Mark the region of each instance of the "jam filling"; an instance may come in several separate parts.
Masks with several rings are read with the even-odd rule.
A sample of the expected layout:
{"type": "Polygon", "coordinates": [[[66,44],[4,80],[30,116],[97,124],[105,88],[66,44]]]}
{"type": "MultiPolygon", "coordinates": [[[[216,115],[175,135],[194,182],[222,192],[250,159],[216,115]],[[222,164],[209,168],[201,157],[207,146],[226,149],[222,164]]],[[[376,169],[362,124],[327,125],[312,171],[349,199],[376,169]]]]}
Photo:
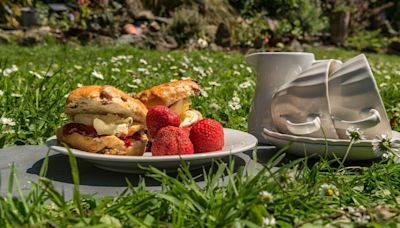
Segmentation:
{"type": "Polygon", "coordinates": [[[97,133],[94,127],[92,126],[87,125],[78,123],[69,123],[63,126],[63,134],[65,135],[69,135],[73,133],[77,133],[86,136],[96,137],[97,135],[97,133]]]}
{"type": "MultiPolygon", "coordinates": [[[[65,135],[69,135],[75,133],[77,133],[86,136],[95,137],[99,136],[96,131],[94,127],[92,126],[87,125],[78,123],[69,123],[63,126],[63,134],[65,135]]],[[[124,141],[125,148],[126,147],[130,147],[132,146],[134,141],[137,140],[141,140],[141,134],[137,132],[131,136],[120,137],[120,139],[124,141]]]]}

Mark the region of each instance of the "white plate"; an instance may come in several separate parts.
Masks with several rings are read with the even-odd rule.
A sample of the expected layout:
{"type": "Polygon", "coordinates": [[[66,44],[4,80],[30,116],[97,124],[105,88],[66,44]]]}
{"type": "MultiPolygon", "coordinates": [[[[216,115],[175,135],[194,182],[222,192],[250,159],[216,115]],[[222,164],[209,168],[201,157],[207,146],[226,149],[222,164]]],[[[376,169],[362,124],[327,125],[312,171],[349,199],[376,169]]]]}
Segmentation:
{"type": "MultiPolygon", "coordinates": [[[[257,145],[257,140],[253,135],[237,130],[226,128],[224,128],[224,145],[223,150],[219,151],[189,155],[153,156],[148,151],[142,156],[120,156],[91,153],[75,149],[71,149],[72,152],[76,157],[84,159],[90,162],[97,167],[103,169],[117,172],[132,173],[141,173],[144,171],[138,166],[151,166],[168,171],[176,171],[180,165],[181,159],[190,164],[190,168],[193,169],[199,168],[210,163],[214,159],[218,159],[241,152],[253,149],[257,145]]],[[[55,136],[49,138],[46,143],[49,148],[57,152],[68,155],[67,149],[58,143],[55,136]]]]}
{"type": "MultiPolygon", "coordinates": [[[[300,156],[306,156],[304,155],[313,156],[324,156],[330,158],[334,158],[334,155],[338,157],[342,158],[345,154],[349,145],[350,141],[349,139],[334,139],[314,138],[290,135],[268,130],[269,129],[264,128],[263,132],[263,136],[268,142],[281,148],[290,143],[293,144],[288,148],[287,152],[300,156]]],[[[377,158],[382,155],[374,152],[372,148],[372,140],[360,140],[359,143],[353,144],[346,160],[367,160],[377,158]]],[[[393,131],[392,134],[393,140],[400,141],[400,133],[393,131]]]]}

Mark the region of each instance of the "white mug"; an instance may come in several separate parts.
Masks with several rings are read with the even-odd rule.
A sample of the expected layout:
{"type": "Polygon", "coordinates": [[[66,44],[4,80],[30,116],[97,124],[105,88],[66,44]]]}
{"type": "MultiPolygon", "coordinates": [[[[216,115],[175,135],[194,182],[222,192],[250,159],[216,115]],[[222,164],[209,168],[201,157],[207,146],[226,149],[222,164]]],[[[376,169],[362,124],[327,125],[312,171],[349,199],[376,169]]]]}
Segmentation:
{"type": "Polygon", "coordinates": [[[273,125],[271,110],[271,103],[273,94],[284,84],[295,79],[298,74],[312,65],[315,59],[314,54],[302,52],[261,52],[255,53],[246,56],[246,61],[254,67],[257,76],[255,93],[253,99],[248,119],[248,132],[256,137],[259,143],[268,143],[262,135],[263,128],[276,131],[276,127],[273,125]]]}

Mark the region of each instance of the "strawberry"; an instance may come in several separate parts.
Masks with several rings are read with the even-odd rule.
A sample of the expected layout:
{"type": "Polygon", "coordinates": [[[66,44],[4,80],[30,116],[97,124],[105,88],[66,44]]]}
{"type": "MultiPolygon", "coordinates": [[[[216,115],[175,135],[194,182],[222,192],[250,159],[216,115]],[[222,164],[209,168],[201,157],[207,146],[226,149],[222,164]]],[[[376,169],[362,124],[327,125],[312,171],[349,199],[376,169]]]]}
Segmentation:
{"type": "Polygon", "coordinates": [[[193,154],[194,152],[193,145],[189,138],[188,132],[181,128],[172,126],[166,126],[168,127],[161,128],[158,132],[153,140],[151,151],[153,156],[173,155],[184,154],[193,154]]]}
{"type": "Polygon", "coordinates": [[[159,105],[152,107],[148,112],[146,118],[146,123],[149,134],[153,139],[156,135],[159,129],[160,129],[167,126],[174,126],[178,127],[180,124],[180,119],[179,115],[169,109],[168,107],[160,105],[159,105]]]}
{"type": "Polygon", "coordinates": [[[193,144],[195,153],[209,152],[213,151],[217,151],[222,149],[224,144],[224,134],[222,125],[218,121],[211,119],[207,118],[199,121],[193,124],[190,131],[190,139],[193,144]]]}

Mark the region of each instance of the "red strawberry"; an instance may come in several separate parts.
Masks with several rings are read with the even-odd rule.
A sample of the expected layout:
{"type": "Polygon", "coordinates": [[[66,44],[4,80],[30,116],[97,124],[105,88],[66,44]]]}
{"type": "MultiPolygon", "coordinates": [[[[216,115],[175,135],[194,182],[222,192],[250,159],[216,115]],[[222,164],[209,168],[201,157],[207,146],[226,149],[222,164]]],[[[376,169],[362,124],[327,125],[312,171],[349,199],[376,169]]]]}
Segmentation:
{"type": "Polygon", "coordinates": [[[155,137],[159,129],[160,129],[167,126],[174,126],[178,127],[180,124],[180,119],[179,115],[169,109],[168,107],[160,105],[159,105],[152,107],[148,112],[146,118],[146,122],[149,134],[153,138],[155,137]]]}
{"type": "Polygon", "coordinates": [[[195,153],[208,152],[222,150],[224,143],[224,134],[222,125],[218,121],[211,119],[207,118],[199,121],[193,124],[190,131],[190,139],[193,144],[195,153]]]}
{"type": "Polygon", "coordinates": [[[189,136],[184,129],[172,126],[166,126],[168,127],[161,128],[158,132],[153,140],[151,151],[153,156],[171,155],[186,154],[193,154],[194,152],[193,145],[189,138],[189,136]]]}

